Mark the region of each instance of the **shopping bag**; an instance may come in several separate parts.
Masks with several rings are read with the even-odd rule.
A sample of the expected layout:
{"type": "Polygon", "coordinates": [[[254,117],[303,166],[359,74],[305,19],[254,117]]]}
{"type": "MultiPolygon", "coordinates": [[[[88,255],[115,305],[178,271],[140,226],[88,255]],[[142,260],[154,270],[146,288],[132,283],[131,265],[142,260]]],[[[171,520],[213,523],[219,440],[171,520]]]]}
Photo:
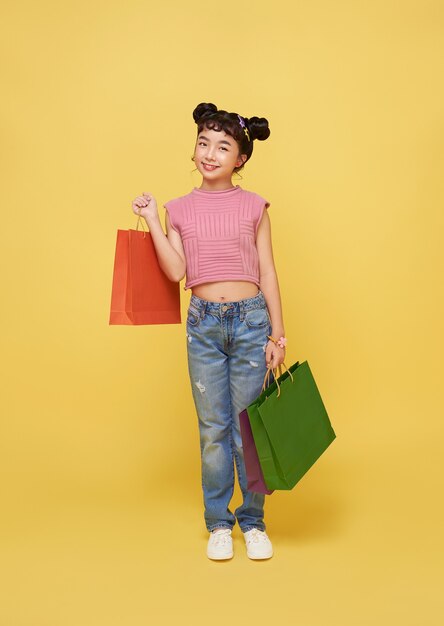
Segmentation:
{"type": "Polygon", "coordinates": [[[265,483],[258,456],[254,441],[248,415],[247,409],[243,409],[239,414],[239,418],[242,442],[244,461],[247,477],[247,487],[248,491],[265,494],[270,494],[274,491],[268,489],[265,483]]]}
{"type": "Polygon", "coordinates": [[[248,415],[259,460],[267,488],[272,489],[292,489],[333,441],[336,436],[307,360],[302,363],[298,361],[288,369],[283,373],[256,398],[247,408],[248,415]]]}
{"type": "Polygon", "coordinates": [[[114,325],[137,325],[181,323],[180,304],[180,292],[179,283],[170,281],[160,267],[151,234],[145,231],[142,223],[142,230],[138,230],[140,215],[135,229],[117,231],[109,324],[114,325]]]}

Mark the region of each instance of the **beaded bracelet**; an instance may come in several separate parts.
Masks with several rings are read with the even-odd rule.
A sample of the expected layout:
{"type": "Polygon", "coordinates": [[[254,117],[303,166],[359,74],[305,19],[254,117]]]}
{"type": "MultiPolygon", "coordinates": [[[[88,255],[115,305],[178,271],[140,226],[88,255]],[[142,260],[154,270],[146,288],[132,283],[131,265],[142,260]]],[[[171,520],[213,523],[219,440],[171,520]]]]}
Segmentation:
{"type": "Polygon", "coordinates": [[[287,343],[287,339],[286,338],[281,336],[278,340],[275,339],[271,336],[266,336],[277,345],[282,348],[284,348],[285,347],[287,343]]]}

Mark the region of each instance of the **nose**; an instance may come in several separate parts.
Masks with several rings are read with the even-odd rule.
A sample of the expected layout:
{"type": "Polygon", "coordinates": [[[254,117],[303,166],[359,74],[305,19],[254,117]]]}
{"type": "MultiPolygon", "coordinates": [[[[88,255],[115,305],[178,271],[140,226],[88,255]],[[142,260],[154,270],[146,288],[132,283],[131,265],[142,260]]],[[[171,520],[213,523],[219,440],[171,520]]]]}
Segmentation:
{"type": "Polygon", "coordinates": [[[210,161],[214,161],[215,159],[215,157],[213,155],[213,153],[215,149],[214,147],[207,147],[206,156],[206,160],[210,161]]]}

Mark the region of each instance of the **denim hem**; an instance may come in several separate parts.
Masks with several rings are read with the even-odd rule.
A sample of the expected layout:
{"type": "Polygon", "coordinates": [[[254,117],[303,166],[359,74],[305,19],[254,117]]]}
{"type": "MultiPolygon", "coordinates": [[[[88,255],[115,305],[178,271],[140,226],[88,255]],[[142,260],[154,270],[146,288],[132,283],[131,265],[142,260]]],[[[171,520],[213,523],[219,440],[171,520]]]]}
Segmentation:
{"type": "Polygon", "coordinates": [[[255,526],[250,525],[248,526],[241,528],[242,532],[244,533],[249,531],[253,529],[254,528],[256,528],[261,531],[265,531],[266,529],[265,525],[255,526]]]}
{"type": "Polygon", "coordinates": [[[218,528],[227,528],[231,530],[233,530],[233,526],[232,526],[225,524],[214,524],[207,528],[208,531],[211,532],[215,529],[218,528]]]}

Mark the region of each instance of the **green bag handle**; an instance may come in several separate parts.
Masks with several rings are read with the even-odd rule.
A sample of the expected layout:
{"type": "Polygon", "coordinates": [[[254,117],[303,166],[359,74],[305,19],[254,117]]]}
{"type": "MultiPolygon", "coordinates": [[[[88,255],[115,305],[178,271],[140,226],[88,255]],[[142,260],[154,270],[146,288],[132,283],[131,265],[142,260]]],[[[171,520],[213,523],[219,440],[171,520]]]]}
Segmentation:
{"type": "MultiPolygon", "coordinates": [[[[267,371],[264,380],[261,392],[262,393],[268,385],[268,381],[270,374],[270,372],[272,372],[276,382],[278,390],[277,395],[278,398],[280,394],[280,386],[278,382],[278,380],[276,376],[275,371],[279,370],[279,377],[281,377],[283,373],[282,370],[282,364],[281,364],[276,368],[267,367],[267,371]]],[[[292,373],[288,369],[284,362],[283,363],[283,364],[289,375],[293,383],[293,378],[292,373]]]]}
{"type": "Polygon", "coordinates": [[[276,381],[276,377],[273,370],[269,367],[268,366],[264,379],[262,388],[260,394],[265,390],[265,388],[269,386],[269,383],[268,380],[271,372],[273,375],[276,381]]]}

